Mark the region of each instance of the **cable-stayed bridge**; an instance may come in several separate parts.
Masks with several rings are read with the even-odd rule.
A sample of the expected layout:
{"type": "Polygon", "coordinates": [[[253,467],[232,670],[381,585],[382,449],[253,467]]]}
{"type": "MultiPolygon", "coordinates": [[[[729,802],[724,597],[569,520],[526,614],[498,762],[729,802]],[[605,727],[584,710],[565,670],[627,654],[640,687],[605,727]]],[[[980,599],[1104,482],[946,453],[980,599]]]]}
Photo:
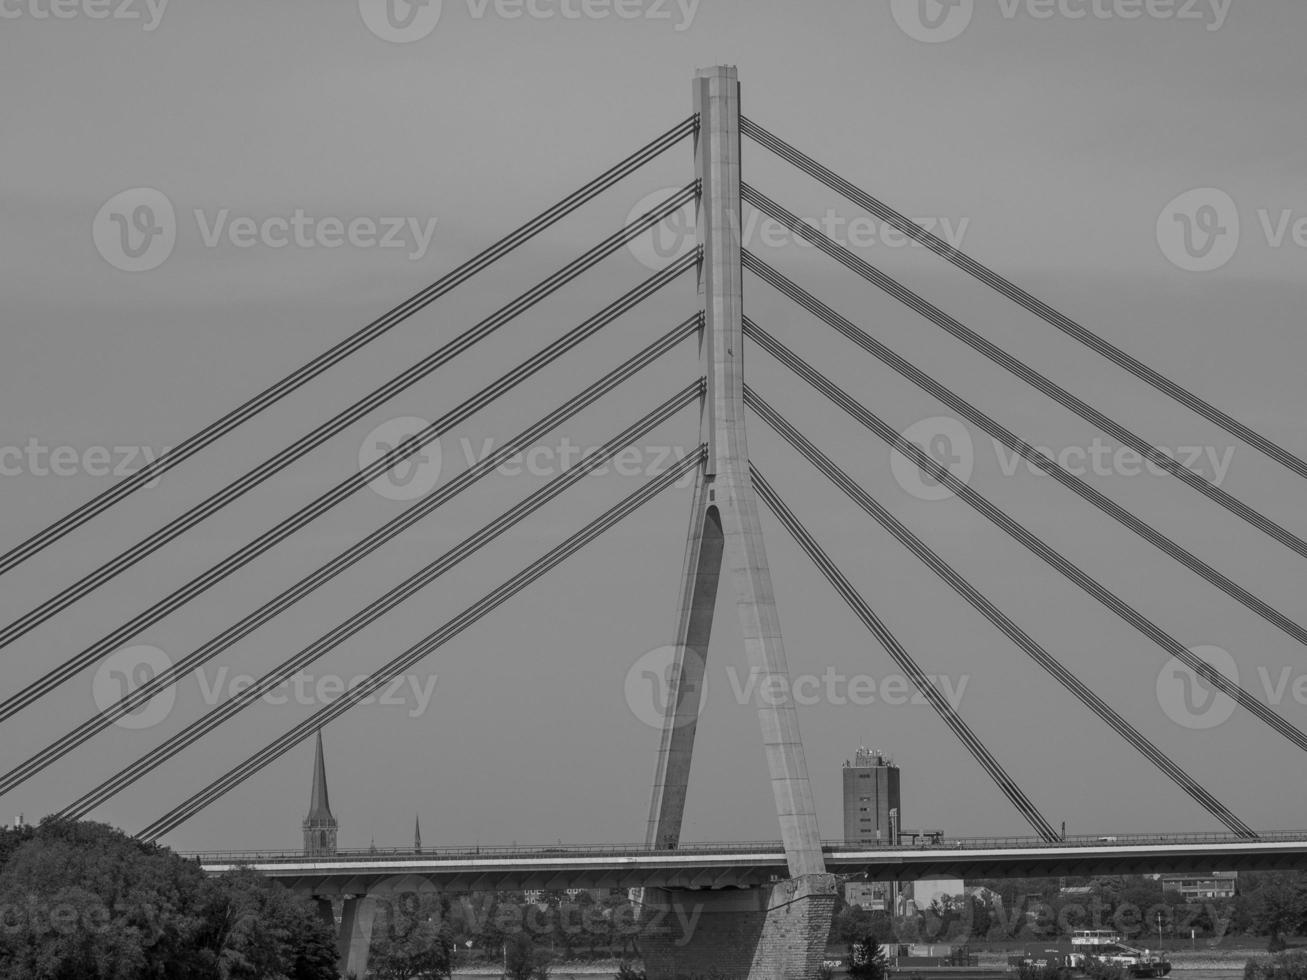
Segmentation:
{"type": "Polygon", "coordinates": [[[161,839],[510,601],[682,479],[695,479],[676,624],[675,699],[667,706],[655,767],[645,840],[640,846],[210,855],[203,857],[211,871],[247,862],[321,899],[346,895],[341,965],[360,973],[366,968],[373,896],[405,887],[645,887],[650,908],[699,903],[698,930],[687,943],[653,941],[643,951],[651,977],[715,970],[732,977],[815,977],[835,901],[835,875],[867,873],[907,880],[927,874],[1060,874],[1301,866],[1307,861],[1307,835],[1259,833],[1078,677],[1074,667],[1025,630],[876,498],[748,382],[745,352],[760,351],[1270,731],[1265,734],[1307,750],[1307,734],[906,438],[744,311],[744,281],[777,293],[831,328],[852,357],[870,356],[1181,566],[1207,595],[1209,587],[1299,643],[1307,643],[1307,628],[1034,447],[874,337],[857,319],[811,294],[743,245],[741,215],[747,206],[1282,547],[1307,558],[1307,541],[1152,444],[1123,422],[1083,400],[798,217],[741,177],[741,142],[748,139],[1036,317],[1301,478],[1307,463],[926,230],[740,113],[739,83],[733,68],[701,70],[694,80],[693,114],[378,319],[183,441],[151,464],[0,555],[0,576],[21,574],[21,565],[300,389],[668,151],[693,146],[694,175],[649,210],[383,384],[1,629],[0,647],[10,647],[458,357],[694,202],[697,244],[410,437],[0,702],[0,724],[40,705],[43,697],[303,530],[386,472],[411,458],[677,280],[696,276],[698,306],[538,420],[531,420],[489,454],[122,697],[0,776],[0,796],[14,791],[464,493],[504,464],[683,345],[697,342],[703,368],[577,463],[122,769],[88,787],[57,813],[67,819],[84,818],[459,566],[667,421],[698,408],[700,437],[697,449],[517,571],[471,605],[139,830],[147,840],[161,839]],[[793,699],[756,699],[781,841],[759,844],[683,844],[680,838],[718,588],[726,578],[738,610],[749,665],[765,679],[790,677],[760,513],[767,508],[994,784],[1034,836],[1001,840],[862,848],[822,841],[793,699]],[[1227,833],[1226,836],[1064,839],[748,454],[747,418],[770,429],[1227,833]]]}

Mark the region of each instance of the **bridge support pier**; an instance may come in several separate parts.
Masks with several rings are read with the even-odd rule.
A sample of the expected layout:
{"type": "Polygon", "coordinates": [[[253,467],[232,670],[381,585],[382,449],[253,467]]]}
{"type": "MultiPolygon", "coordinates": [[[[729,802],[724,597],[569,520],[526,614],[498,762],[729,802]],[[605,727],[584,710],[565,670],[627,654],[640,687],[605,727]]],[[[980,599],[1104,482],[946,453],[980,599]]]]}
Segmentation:
{"type": "Polygon", "coordinates": [[[376,912],[376,899],[369,895],[345,897],[343,904],[337,940],[340,974],[346,978],[355,977],[361,980],[367,975],[371,938],[376,912]]]}
{"type": "Polygon", "coordinates": [[[333,904],[330,898],[315,896],[312,901],[318,916],[334,933],[337,927],[334,913],[333,904]]]}
{"type": "Polygon", "coordinates": [[[757,888],[713,890],[677,890],[649,889],[645,892],[641,952],[649,980],[686,980],[702,976],[723,980],[815,980],[822,964],[835,905],[836,888],[834,875],[814,874],[757,888]]]}

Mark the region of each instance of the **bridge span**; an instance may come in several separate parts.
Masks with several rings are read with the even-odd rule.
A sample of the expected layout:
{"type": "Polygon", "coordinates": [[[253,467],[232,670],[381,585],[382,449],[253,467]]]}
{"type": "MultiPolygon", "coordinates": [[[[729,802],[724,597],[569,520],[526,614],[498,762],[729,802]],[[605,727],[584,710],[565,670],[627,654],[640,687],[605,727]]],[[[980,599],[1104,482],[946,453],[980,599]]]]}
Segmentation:
{"type": "MultiPolygon", "coordinates": [[[[466,847],[369,849],[308,858],[301,852],[212,852],[193,855],[212,875],[247,865],[299,891],[318,896],[433,890],[459,891],[643,887],[702,889],[761,886],[787,877],[786,852],[781,842],[684,844],[670,850],[653,850],[644,845],[466,847]]],[[[928,877],[979,878],[1249,870],[1307,870],[1307,832],[1268,833],[1252,840],[1217,834],[1084,836],[1049,843],[1037,838],[944,839],[938,842],[864,848],[833,841],[822,844],[826,870],[834,875],[870,875],[881,880],[909,881],[928,877]]]]}

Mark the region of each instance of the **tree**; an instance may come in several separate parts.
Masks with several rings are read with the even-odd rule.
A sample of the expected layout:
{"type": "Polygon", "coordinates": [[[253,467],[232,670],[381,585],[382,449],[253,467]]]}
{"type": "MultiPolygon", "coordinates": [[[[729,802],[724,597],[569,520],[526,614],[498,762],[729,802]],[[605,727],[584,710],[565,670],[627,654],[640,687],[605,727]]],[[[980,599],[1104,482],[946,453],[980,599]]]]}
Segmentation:
{"type": "Polygon", "coordinates": [[[1307,951],[1295,950],[1273,956],[1256,958],[1246,963],[1244,975],[1245,980],[1307,980],[1307,951]]]}
{"type": "Polygon", "coordinates": [[[1298,876],[1287,874],[1268,874],[1258,878],[1256,890],[1251,894],[1252,903],[1251,907],[1253,923],[1258,932],[1269,936],[1268,947],[1272,952],[1285,949],[1284,936],[1298,930],[1303,923],[1305,906],[1303,892],[1298,876]]]}
{"type": "Polygon", "coordinates": [[[217,980],[335,980],[334,936],[312,910],[278,884],[247,870],[207,879],[199,864],[100,824],[47,820],[12,846],[0,848],[8,856],[0,868],[0,906],[5,921],[0,933],[0,980],[217,980]]]}
{"type": "Polygon", "coordinates": [[[846,906],[833,916],[832,921],[831,937],[835,942],[845,945],[851,945],[873,931],[873,913],[858,906],[846,906]]]}
{"type": "Polygon", "coordinates": [[[445,910],[441,897],[409,894],[387,905],[381,930],[374,930],[369,966],[372,972],[382,980],[401,980],[446,978],[450,976],[453,964],[453,928],[444,915],[445,910]]]}
{"type": "Polygon", "coordinates": [[[852,980],[884,980],[887,968],[885,954],[878,940],[869,934],[849,945],[848,974],[852,980]]]}
{"type": "Polygon", "coordinates": [[[551,957],[548,950],[540,948],[529,933],[525,931],[520,931],[509,938],[505,946],[505,973],[509,980],[547,980],[550,973],[550,963],[551,957]]]}
{"type": "Polygon", "coordinates": [[[1017,972],[1019,980],[1064,980],[1069,975],[1069,971],[1051,964],[1046,964],[1038,966],[1031,963],[1022,962],[1019,966],[1017,972]]]}

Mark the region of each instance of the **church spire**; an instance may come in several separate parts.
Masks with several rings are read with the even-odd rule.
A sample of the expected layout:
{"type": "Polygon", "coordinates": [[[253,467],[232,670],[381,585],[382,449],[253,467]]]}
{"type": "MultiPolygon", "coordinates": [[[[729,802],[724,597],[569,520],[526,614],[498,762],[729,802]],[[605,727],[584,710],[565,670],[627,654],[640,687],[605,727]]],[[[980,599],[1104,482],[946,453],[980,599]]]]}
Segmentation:
{"type": "Polygon", "coordinates": [[[316,749],[310,809],[307,819],[312,820],[333,819],[330,809],[321,731],[319,730],[316,737],[316,749]]]}
{"type": "Polygon", "coordinates": [[[338,824],[330,809],[322,737],[320,729],[316,737],[316,747],[310,809],[302,824],[305,853],[309,855],[327,855],[336,853],[338,824]]]}
{"type": "Polygon", "coordinates": [[[414,839],[414,849],[415,853],[422,853],[422,845],[419,816],[415,814],[414,839]]]}

